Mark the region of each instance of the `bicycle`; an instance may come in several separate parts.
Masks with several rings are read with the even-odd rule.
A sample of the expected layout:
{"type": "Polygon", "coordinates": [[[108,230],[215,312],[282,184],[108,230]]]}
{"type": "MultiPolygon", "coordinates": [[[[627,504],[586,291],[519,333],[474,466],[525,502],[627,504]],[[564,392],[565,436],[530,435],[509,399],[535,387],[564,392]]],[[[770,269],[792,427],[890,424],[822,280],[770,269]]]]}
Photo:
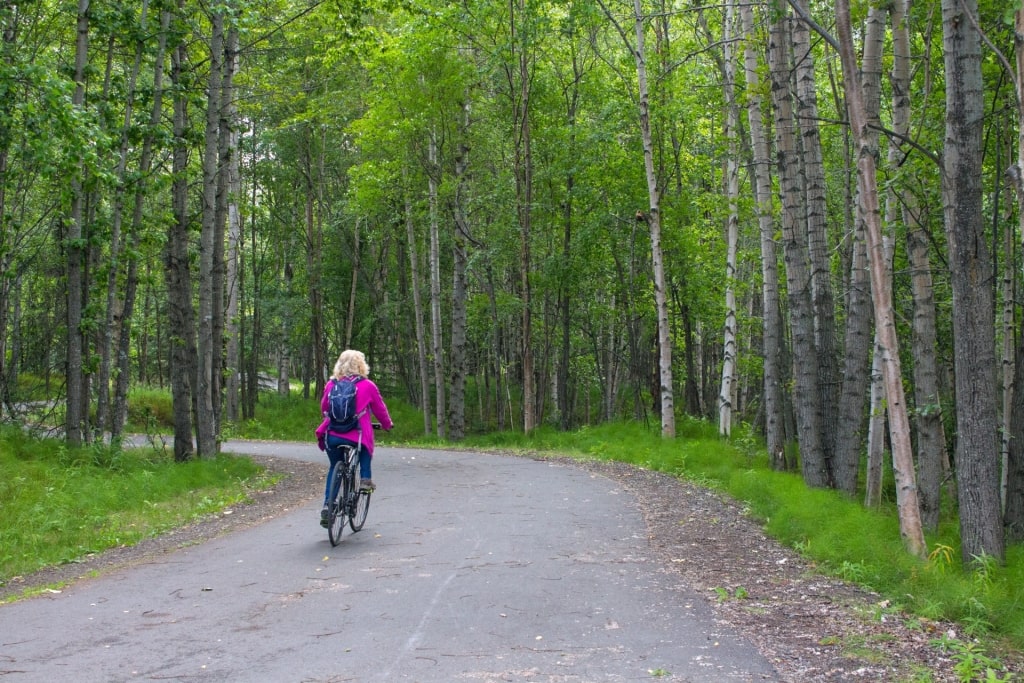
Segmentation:
{"type": "MultiPolygon", "coordinates": [[[[368,512],[372,490],[361,488],[358,474],[359,458],[362,437],[360,433],[356,446],[340,446],[341,456],[334,470],[331,483],[332,494],[328,503],[328,535],[332,546],[336,546],[341,542],[343,529],[347,522],[353,533],[360,531],[364,525],[368,512]]],[[[374,424],[373,429],[379,429],[380,425],[374,424]]]]}

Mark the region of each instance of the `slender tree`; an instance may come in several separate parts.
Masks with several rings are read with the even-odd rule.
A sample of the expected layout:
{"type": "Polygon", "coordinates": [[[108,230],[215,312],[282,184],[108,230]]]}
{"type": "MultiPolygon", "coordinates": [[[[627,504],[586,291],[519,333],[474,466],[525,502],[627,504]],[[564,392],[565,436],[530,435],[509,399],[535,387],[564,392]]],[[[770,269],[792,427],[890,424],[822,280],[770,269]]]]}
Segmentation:
{"type": "Polygon", "coordinates": [[[791,73],[790,36],[791,16],[783,7],[777,7],[777,16],[770,29],[769,53],[775,121],[776,155],[782,205],[782,233],[793,352],[798,361],[794,367],[795,392],[794,398],[802,473],[807,484],[814,487],[829,487],[833,483],[823,441],[822,413],[818,406],[820,395],[817,355],[814,332],[814,315],[810,290],[811,274],[804,215],[803,194],[799,173],[799,154],[796,137],[797,125],[794,118],[791,73]]]}
{"type": "MultiPolygon", "coordinates": [[[[1005,525],[1008,541],[1024,541],[1024,335],[1019,335],[1014,366],[1013,392],[1011,398],[1011,431],[1006,460],[1005,525]]],[[[1009,171],[1016,194],[1019,232],[1024,237],[1024,5],[1015,11],[1015,86],[1018,115],[1017,162],[1009,171]]]]}
{"type": "Polygon", "coordinates": [[[779,292],[777,247],[774,237],[776,229],[772,195],[770,145],[765,131],[762,110],[761,81],[755,44],[753,9],[749,3],[741,3],[740,10],[744,39],[744,66],[747,95],[747,123],[751,141],[754,187],[760,238],[762,289],[762,312],[763,394],[766,444],[774,469],[789,469],[786,454],[783,346],[784,334],[779,292]]]}
{"type": "Polygon", "coordinates": [[[637,103],[649,202],[649,211],[639,213],[637,217],[647,225],[650,237],[657,327],[660,405],[662,437],[675,438],[674,387],[672,377],[672,349],[668,303],[667,284],[662,246],[660,198],[661,194],[659,181],[655,168],[654,144],[651,125],[650,100],[647,67],[648,60],[645,39],[646,21],[641,0],[633,0],[633,12],[634,40],[630,38],[603,0],[598,0],[606,15],[611,21],[634,59],[637,73],[637,103]]]}
{"type": "Polygon", "coordinates": [[[736,383],[735,379],[737,348],[736,331],[737,319],[735,285],[737,271],[736,267],[739,225],[738,205],[739,193],[739,110],[735,94],[735,59],[734,55],[735,3],[730,0],[726,5],[725,20],[723,26],[723,84],[726,102],[726,126],[725,131],[728,147],[725,180],[726,195],[729,203],[725,234],[727,255],[726,262],[725,322],[724,329],[723,358],[719,396],[719,433],[725,437],[731,434],[733,407],[736,383]]]}
{"type": "Polygon", "coordinates": [[[841,59],[847,108],[853,133],[858,146],[857,169],[858,190],[863,208],[867,238],[876,326],[882,346],[887,403],[901,534],[909,552],[922,558],[927,552],[921,523],[909,430],[909,423],[904,396],[890,287],[883,247],[875,157],[862,84],[857,77],[858,69],[855,56],[848,0],[836,0],[837,49],[841,59]]]}
{"type": "MultiPolygon", "coordinates": [[[[188,207],[188,163],[189,147],[187,139],[189,123],[187,113],[188,91],[185,86],[186,38],[178,33],[172,53],[171,83],[173,92],[172,193],[173,222],[170,227],[165,249],[165,274],[168,300],[169,344],[169,366],[174,426],[174,451],[176,462],[190,459],[194,451],[192,429],[193,401],[198,368],[198,353],[196,349],[194,311],[192,304],[192,280],[188,250],[190,223],[188,207]]],[[[178,0],[176,20],[181,21],[184,17],[184,0],[178,0]]]]}
{"type": "MultiPolygon", "coordinates": [[[[83,271],[85,251],[83,242],[84,232],[84,202],[83,175],[85,171],[84,164],[73,174],[71,182],[71,203],[68,223],[67,244],[67,369],[67,394],[65,424],[66,439],[72,447],[82,444],[87,416],[86,406],[88,399],[85,389],[83,361],[85,346],[85,337],[82,330],[84,298],[86,294],[83,271]]],[[[72,107],[84,110],[86,91],[86,67],[88,63],[89,31],[89,0],[78,0],[72,107]]]]}

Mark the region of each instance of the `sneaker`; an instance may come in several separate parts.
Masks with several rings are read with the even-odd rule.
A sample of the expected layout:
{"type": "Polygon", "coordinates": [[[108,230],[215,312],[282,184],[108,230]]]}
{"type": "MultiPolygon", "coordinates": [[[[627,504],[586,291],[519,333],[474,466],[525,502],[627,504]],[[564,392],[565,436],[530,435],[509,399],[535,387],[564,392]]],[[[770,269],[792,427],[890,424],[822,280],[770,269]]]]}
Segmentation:
{"type": "Polygon", "coordinates": [[[360,489],[367,491],[374,491],[376,487],[372,479],[361,479],[360,484],[360,489]]]}
{"type": "Polygon", "coordinates": [[[320,525],[326,529],[329,525],[329,508],[325,505],[322,509],[320,515],[320,525]]]}

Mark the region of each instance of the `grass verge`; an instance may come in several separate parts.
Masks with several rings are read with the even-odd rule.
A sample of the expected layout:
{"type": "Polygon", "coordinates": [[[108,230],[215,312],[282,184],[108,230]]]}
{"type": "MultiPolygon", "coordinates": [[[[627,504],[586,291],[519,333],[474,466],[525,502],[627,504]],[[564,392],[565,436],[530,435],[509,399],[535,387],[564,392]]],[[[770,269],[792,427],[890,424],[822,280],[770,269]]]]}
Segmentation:
{"type": "Polygon", "coordinates": [[[70,451],[63,442],[33,438],[20,430],[6,426],[0,433],[0,583],[48,566],[66,563],[96,552],[133,543],[245,500],[251,491],[271,484],[267,474],[249,459],[230,457],[175,463],[169,455],[153,449],[135,448],[121,450],[99,445],[70,451]]]}

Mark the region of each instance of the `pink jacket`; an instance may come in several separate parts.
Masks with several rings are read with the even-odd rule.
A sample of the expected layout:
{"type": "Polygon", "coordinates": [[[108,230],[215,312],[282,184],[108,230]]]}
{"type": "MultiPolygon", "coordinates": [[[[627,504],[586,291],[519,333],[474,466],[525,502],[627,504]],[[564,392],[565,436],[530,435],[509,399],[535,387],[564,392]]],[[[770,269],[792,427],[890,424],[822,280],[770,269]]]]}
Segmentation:
{"type": "MultiPolygon", "coordinates": [[[[390,430],[394,425],[377,386],[372,380],[365,378],[356,383],[356,411],[361,414],[359,420],[359,427],[351,431],[342,433],[329,431],[335,436],[357,442],[360,430],[362,433],[362,443],[372,456],[374,449],[374,430],[372,426],[372,417],[376,417],[383,429],[390,430]]],[[[332,384],[335,380],[333,379],[326,384],[321,400],[321,411],[325,416],[323,421],[316,431],[318,442],[322,443],[328,432],[330,421],[325,415],[329,406],[328,398],[332,384]]]]}

